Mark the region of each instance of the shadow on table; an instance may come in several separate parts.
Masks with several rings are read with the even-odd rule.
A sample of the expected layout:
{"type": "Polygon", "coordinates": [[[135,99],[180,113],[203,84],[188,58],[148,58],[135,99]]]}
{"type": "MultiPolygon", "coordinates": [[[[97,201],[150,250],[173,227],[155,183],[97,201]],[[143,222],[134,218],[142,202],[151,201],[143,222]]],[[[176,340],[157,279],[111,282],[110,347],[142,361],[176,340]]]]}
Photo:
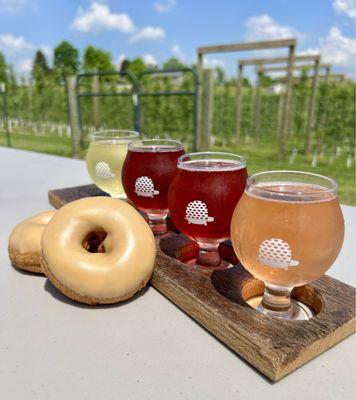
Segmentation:
{"type": "Polygon", "coordinates": [[[49,294],[57,300],[70,305],[81,308],[88,309],[94,309],[111,308],[120,307],[130,303],[135,300],[142,296],[147,292],[149,287],[148,285],[137,293],[131,298],[123,302],[119,303],[112,304],[92,305],[88,305],[83,303],[77,302],[63,295],[47,278],[45,282],[44,288],[49,294]]]}

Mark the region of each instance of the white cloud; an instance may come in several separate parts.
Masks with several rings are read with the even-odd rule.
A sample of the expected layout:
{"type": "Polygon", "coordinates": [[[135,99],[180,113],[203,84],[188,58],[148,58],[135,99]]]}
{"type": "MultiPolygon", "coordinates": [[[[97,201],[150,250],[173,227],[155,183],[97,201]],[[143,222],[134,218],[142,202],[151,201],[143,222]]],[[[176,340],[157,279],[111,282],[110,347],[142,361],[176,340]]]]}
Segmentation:
{"type": "Polygon", "coordinates": [[[16,13],[21,11],[28,3],[28,0],[0,0],[0,12],[12,13],[16,13]]]}
{"type": "Polygon", "coordinates": [[[176,4],[176,0],[166,0],[164,1],[158,1],[154,3],[154,6],[157,12],[162,13],[166,13],[171,11],[175,8],[176,4]]]}
{"type": "Polygon", "coordinates": [[[116,30],[123,33],[131,33],[136,29],[131,18],[125,13],[120,14],[116,13],[112,13],[107,5],[97,2],[93,2],[90,6],[88,10],[83,10],[80,6],[78,10],[77,15],[72,24],[73,28],[81,32],[85,32],[105,30],[116,30]]]}
{"type": "Polygon", "coordinates": [[[155,57],[151,54],[144,54],[142,58],[145,64],[149,66],[156,66],[158,63],[155,57]]]}
{"type": "Polygon", "coordinates": [[[21,74],[28,75],[29,75],[32,70],[32,61],[30,58],[26,58],[26,59],[21,60],[18,65],[18,70],[21,74]]]}
{"type": "Polygon", "coordinates": [[[332,27],[329,32],[327,37],[319,39],[320,44],[319,48],[309,48],[301,52],[300,54],[321,54],[322,58],[322,62],[330,63],[334,66],[340,67],[355,78],[356,68],[356,39],[349,37],[343,36],[342,32],[336,27],[332,27]]]}
{"type": "Polygon", "coordinates": [[[171,49],[172,54],[178,59],[182,61],[185,61],[186,59],[186,55],[181,49],[179,45],[173,45],[171,49]]]}
{"type": "Polygon", "coordinates": [[[156,40],[165,38],[165,32],[161,27],[147,26],[139,30],[131,36],[130,41],[131,43],[136,42],[143,40],[156,40]]]}
{"type": "Polygon", "coordinates": [[[326,39],[322,41],[321,52],[324,61],[332,63],[334,65],[345,67],[355,72],[356,56],[356,39],[349,37],[343,36],[341,31],[336,27],[332,27],[326,39]]]}
{"type": "Polygon", "coordinates": [[[355,19],[356,17],[356,4],[355,0],[333,0],[333,6],[335,10],[338,14],[345,14],[349,17],[355,19]]]}
{"type": "Polygon", "coordinates": [[[258,40],[269,40],[287,38],[297,37],[301,39],[303,35],[291,26],[286,25],[282,25],[277,22],[270,16],[266,14],[262,14],[262,15],[250,17],[245,23],[247,29],[246,36],[245,34],[246,39],[251,41],[258,40]]]}
{"type": "Polygon", "coordinates": [[[27,50],[32,50],[34,46],[23,38],[23,36],[19,36],[17,37],[9,33],[3,33],[5,34],[0,34],[0,48],[4,51],[9,53],[13,53],[22,51],[27,50]]]}

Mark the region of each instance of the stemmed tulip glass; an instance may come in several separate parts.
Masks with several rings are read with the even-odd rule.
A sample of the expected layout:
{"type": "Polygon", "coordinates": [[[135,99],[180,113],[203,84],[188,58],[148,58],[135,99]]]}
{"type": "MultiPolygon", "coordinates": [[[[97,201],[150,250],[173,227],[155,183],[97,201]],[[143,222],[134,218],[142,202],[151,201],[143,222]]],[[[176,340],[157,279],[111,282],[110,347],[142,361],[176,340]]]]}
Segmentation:
{"type": "Polygon", "coordinates": [[[331,178],[305,172],[289,171],[272,171],[255,174],[248,179],[246,189],[234,212],[231,227],[231,239],[238,258],[245,268],[256,278],[264,282],[265,290],[263,296],[248,300],[249,304],[264,314],[289,320],[310,318],[314,315],[310,307],[290,298],[293,287],[304,285],[321,277],[335,261],[342,246],[344,234],[344,222],[337,195],[337,185],[331,178]]]}
{"type": "Polygon", "coordinates": [[[229,265],[221,260],[218,251],[219,244],[230,237],[230,223],[233,211],[243,192],[245,187],[247,175],[245,159],[241,156],[233,154],[217,152],[204,152],[200,153],[193,153],[181,156],[178,160],[178,170],[169,191],[168,201],[171,218],[180,232],[197,242],[200,249],[198,258],[190,261],[190,265],[200,268],[224,268],[229,265]]]}
{"type": "Polygon", "coordinates": [[[101,189],[112,197],[119,198],[127,198],[123,188],[121,178],[123,164],[127,153],[128,145],[130,142],[139,138],[139,133],[134,131],[122,130],[106,130],[92,133],[90,137],[90,143],[86,158],[86,163],[88,172],[94,183],[101,189]]]}
{"type": "Polygon", "coordinates": [[[122,179],[125,191],[128,197],[136,207],[145,213],[148,217],[150,225],[154,234],[159,235],[167,233],[166,219],[168,212],[167,197],[168,189],[175,175],[177,168],[177,160],[184,152],[183,144],[178,141],[159,139],[150,139],[146,140],[141,140],[130,143],[128,147],[128,153],[124,165],[122,173],[122,179]]]}

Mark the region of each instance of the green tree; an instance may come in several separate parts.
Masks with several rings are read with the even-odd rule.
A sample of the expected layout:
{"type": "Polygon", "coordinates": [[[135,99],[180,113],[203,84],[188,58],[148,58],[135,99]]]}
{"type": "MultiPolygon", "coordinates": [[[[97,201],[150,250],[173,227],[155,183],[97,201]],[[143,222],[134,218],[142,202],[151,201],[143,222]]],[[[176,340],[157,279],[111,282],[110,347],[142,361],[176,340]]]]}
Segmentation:
{"type": "Polygon", "coordinates": [[[11,88],[15,88],[17,85],[17,80],[16,75],[14,71],[14,68],[12,64],[10,64],[7,69],[8,71],[7,76],[8,84],[11,88]]]}
{"type": "Polygon", "coordinates": [[[7,81],[7,72],[6,74],[7,67],[6,63],[5,58],[2,52],[0,52],[0,82],[2,82],[6,83],[7,81]]]}
{"type": "Polygon", "coordinates": [[[242,86],[245,87],[246,87],[250,88],[251,86],[250,82],[248,78],[244,77],[242,82],[242,86]]]}
{"type": "Polygon", "coordinates": [[[66,41],[62,41],[54,50],[54,66],[55,70],[63,76],[74,74],[78,72],[80,64],[79,59],[79,52],[73,45],[66,41]]]}
{"type": "Polygon", "coordinates": [[[131,60],[125,59],[121,62],[120,71],[122,72],[127,71],[129,69],[130,61],[131,60]]]}
{"type": "Polygon", "coordinates": [[[111,56],[110,52],[103,51],[102,49],[89,45],[85,50],[83,60],[83,69],[88,72],[103,71],[112,71],[116,69],[112,63],[111,56]]]}
{"type": "Polygon", "coordinates": [[[125,70],[130,72],[135,75],[137,75],[146,70],[147,68],[141,57],[138,57],[131,61],[127,60],[124,60],[123,65],[125,61],[129,61],[126,63],[125,64],[125,70]]]}
{"type": "Polygon", "coordinates": [[[44,54],[41,50],[38,50],[35,55],[31,74],[32,78],[35,81],[36,87],[42,90],[45,84],[45,80],[48,79],[48,78],[51,73],[51,71],[48,65],[47,60],[44,54]]]}
{"type": "Polygon", "coordinates": [[[275,81],[274,79],[267,75],[263,73],[261,73],[260,77],[260,81],[261,87],[269,87],[273,85],[275,81]]]}
{"type": "Polygon", "coordinates": [[[177,58],[176,57],[172,57],[166,61],[163,65],[163,69],[167,70],[172,69],[180,69],[185,68],[188,66],[182,62],[177,58]]]}

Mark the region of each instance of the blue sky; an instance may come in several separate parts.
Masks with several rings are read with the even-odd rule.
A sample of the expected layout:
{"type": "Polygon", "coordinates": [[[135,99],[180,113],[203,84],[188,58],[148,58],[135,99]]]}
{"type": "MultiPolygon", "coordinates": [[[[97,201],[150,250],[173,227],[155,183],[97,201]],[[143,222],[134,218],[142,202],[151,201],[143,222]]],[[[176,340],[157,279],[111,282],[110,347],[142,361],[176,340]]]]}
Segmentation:
{"type": "MultiPolygon", "coordinates": [[[[125,56],[129,58],[143,56],[149,62],[159,64],[171,56],[175,56],[188,63],[195,62],[195,52],[197,47],[201,45],[230,43],[251,40],[277,39],[294,36],[298,38],[298,53],[320,51],[324,62],[332,62],[335,72],[345,72],[352,76],[355,72],[356,44],[355,36],[356,0],[195,0],[46,0],[0,0],[0,49],[19,72],[26,74],[30,69],[34,52],[41,47],[51,60],[51,50],[63,39],[69,40],[82,51],[89,43],[111,51],[115,65],[125,56]]],[[[207,62],[209,66],[223,65],[230,74],[236,70],[236,58],[257,57],[258,52],[248,53],[209,56],[207,62]]],[[[262,55],[286,54],[280,51],[269,52],[262,55]]]]}

